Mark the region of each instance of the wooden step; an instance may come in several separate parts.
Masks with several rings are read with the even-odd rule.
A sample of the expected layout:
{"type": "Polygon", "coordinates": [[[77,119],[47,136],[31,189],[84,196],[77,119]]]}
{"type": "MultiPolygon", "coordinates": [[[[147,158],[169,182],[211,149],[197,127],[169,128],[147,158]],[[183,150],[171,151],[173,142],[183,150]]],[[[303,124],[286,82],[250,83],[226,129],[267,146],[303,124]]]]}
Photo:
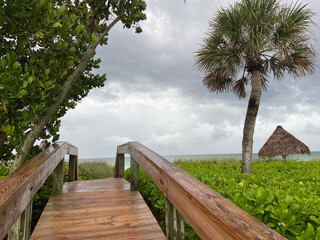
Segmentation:
{"type": "Polygon", "coordinates": [[[138,191],[130,191],[130,184],[125,180],[121,178],[107,178],[109,179],[80,181],[68,183],[64,183],[64,189],[63,194],[56,195],[51,197],[31,237],[31,239],[105,239],[166,239],[160,227],[138,191]]]}

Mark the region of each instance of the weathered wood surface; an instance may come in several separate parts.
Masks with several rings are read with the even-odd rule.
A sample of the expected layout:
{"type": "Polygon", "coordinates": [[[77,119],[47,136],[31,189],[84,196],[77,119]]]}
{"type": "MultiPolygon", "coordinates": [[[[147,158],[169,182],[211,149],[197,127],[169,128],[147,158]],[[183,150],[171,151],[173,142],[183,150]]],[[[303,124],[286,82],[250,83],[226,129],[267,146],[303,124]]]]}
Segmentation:
{"type": "Polygon", "coordinates": [[[62,192],[64,180],[64,160],[63,158],[54,170],[53,173],[53,190],[52,194],[54,195],[63,193],[62,192]]]}
{"type": "Polygon", "coordinates": [[[76,155],[70,155],[69,160],[68,177],[68,181],[70,182],[77,181],[78,179],[78,156],[76,155]]]}
{"type": "Polygon", "coordinates": [[[137,142],[130,142],[117,147],[117,154],[129,153],[135,160],[146,172],[158,187],[175,207],[183,217],[192,227],[202,239],[241,239],[245,240],[254,239],[264,240],[265,239],[274,240],[287,239],[282,236],[235,205],[178,167],[174,165],[156,153],[141,144],[137,142]]]}
{"type": "Polygon", "coordinates": [[[166,235],[168,240],[181,240],[185,239],[184,234],[184,221],[182,217],[179,212],[178,212],[170,201],[166,198],[165,197],[166,215],[166,235]]]}
{"type": "Polygon", "coordinates": [[[8,234],[7,239],[10,240],[29,240],[31,235],[31,231],[32,211],[32,205],[33,201],[31,199],[31,201],[21,215],[13,225],[9,231],[8,234]]]}
{"type": "Polygon", "coordinates": [[[119,169],[118,173],[119,171],[119,176],[120,178],[124,178],[125,161],[125,155],[123,154],[119,154],[119,169]]]}
{"type": "Polygon", "coordinates": [[[64,193],[59,195],[52,196],[49,201],[30,239],[119,239],[123,240],[128,239],[166,239],[161,229],[157,223],[150,210],[138,191],[130,191],[130,184],[122,178],[110,178],[108,179],[81,181],[64,184],[64,193]]]}
{"type": "Polygon", "coordinates": [[[24,165],[16,170],[11,174],[0,180],[0,239],[3,239],[6,234],[30,202],[38,190],[66,154],[77,155],[77,148],[65,142],[61,142],[51,146],[41,153],[36,156],[24,165]]]}
{"type": "Polygon", "coordinates": [[[139,166],[137,162],[131,157],[130,162],[130,173],[131,171],[130,178],[130,190],[133,191],[138,191],[139,189],[139,166]]]}

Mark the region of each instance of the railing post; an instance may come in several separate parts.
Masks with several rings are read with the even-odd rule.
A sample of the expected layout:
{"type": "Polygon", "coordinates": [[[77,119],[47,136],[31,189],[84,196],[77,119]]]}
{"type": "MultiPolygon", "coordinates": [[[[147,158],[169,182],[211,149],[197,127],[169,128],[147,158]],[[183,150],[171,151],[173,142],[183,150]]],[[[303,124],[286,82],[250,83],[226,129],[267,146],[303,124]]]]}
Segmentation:
{"type": "Polygon", "coordinates": [[[179,212],[178,212],[170,201],[166,198],[165,197],[166,213],[166,235],[168,240],[181,240],[185,239],[184,236],[184,221],[182,217],[179,212]]]}
{"type": "Polygon", "coordinates": [[[53,176],[54,180],[53,185],[53,195],[60,194],[61,194],[63,190],[64,172],[64,157],[57,166],[53,172],[53,176]]]}
{"type": "Polygon", "coordinates": [[[29,240],[31,235],[31,230],[32,214],[32,210],[33,200],[31,200],[29,204],[26,208],[23,214],[22,215],[22,220],[21,220],[23,227],[23,236],[25,236],[21,239],[25,240],[29,240]]]}
{"type": "Polygon", "coordinates": [[[13,224],[8,233],[8,237],[6,238],[9,240],[20,240],[23,235],[22,222],[22,215],[26,213],[24,211],[18,218],[14,224],[13,224]]]}
{"type": "Polygon", "coordinates": [[[68,182],[72,182],[78,180],[77,172],[78,166],[78,160],[76,155],[71,155],[69,156],[69,160],[68,177],[68,182]]]}
{"type": "Polygon", "coordinates": [[[21,215],[19,217],[8,233],[8,240],[29,240],[31,235],[31,231],[32,211],[32,207],[33,201],[31,200],[29,204],[25,209],[21,215]]]}
{"type": "Polygon", "coordinates": [[[119,178],[124,178],[124,174],[125,160],[125,155],[123,154],[118,154],[119,160],[119,172],[118,174],[119,178]]]}
{"type": "Polygon", "coordinates": [[[138,191],[139,189],[139,166],[137,162],[131,157],[130,162],[131,175],[130,184],[130,190],[133,191],[138,191]]]}

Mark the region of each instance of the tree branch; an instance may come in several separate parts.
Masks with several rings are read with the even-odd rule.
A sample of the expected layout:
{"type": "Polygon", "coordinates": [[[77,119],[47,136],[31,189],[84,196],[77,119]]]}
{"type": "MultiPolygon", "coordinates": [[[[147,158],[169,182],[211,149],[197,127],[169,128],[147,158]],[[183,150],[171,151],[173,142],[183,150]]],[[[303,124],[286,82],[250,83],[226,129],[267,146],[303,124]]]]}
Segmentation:
{"type": "Polygon", "coordinates": [[[106,1],[106,0],[102,2],[98,7],[93,10],[92,16],[90,16],[89,21],[89,22],[86,27],[86,31],[88,34],[92,34],[93,30],[94,23],[96,19],[96,17],[100,12],[105,5],[106,1]]]}
{"type": "Polygon", "coordinates": [[[51,119],[57,112],[63,101],[71,89],[74,84],[79,78],[85,70],[90,60],[95,54],[95,50],[98,45],[108,33],[111,29],[122,17],[124,13],[121,13],[118,17],[113,20],[107,27],[105,31],[100,35],[96,42],[90,44],[85,52],[76,68],[62,85],[61,89],[56,98],[56,102],[55,102],[48,106],[46,112],[40,116],[39,120],[27,134],[25,139],[22,144],[20,153],[16,155],[11,171],[13,171],[21,166],[26,162],[28,154],[31,150],[34,143],[41,133],[47,124],[51,119]]]}

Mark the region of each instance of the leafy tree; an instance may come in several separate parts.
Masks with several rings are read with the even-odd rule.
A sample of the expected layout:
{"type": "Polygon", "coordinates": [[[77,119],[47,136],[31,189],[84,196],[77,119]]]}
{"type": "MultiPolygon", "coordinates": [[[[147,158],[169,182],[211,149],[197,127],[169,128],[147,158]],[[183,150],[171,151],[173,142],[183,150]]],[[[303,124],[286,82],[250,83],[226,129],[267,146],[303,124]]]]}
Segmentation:
{"type": "Polygon", "coordinates": [[[211,92],[227,92],[231,91],[240,98],[246,98],[246,86],[250,83],[252,87],[243,130],[242,151],[242,172],[251,174],[253,137],[256,118],[258,112],[262,90],[267,90],[268,84],[268,74],[272,72],[276,79],[281,79],[288,73],[296,77],[312,73],[314,71],[315,53],[310,44],[310,36],[308,30],[312,22],[312,12],[303,5],[297,3],[289,5],[281,4],[275,0],[243,0],[227,8],[219,10],[216,17],[210,24],[211,29],[201,48],[196,55],[196,62],[200,70],[206,73],[203,83],[211,92]]]}
{"type": "Polygon", "coordinates": [[[0,159],[9,160],[13,158],[12,152],[14,148],[17,153],[14,160],[13,170],[22,165],[27,159],[29,154],[32,150],[34,142],[38,139],[48,139],[52,137],[52,141],[56,141],[59,137],[60,118],[65,115],[68,109],[75,107],[76,103],[86,96],[92,88],[103,86],[106,79],[105,75],[92,74],[92,69],[99,67],[100,59],[93,59],[97,45],[107,45],[109,31],[118,22],[122,22],[124,28],[134,27],[138,34],[142,31],[138,23],[146,18],[144,12],[146,5],[143,0],[60,0],[56,1],[50,0],[0,0],[0,159]]]}

